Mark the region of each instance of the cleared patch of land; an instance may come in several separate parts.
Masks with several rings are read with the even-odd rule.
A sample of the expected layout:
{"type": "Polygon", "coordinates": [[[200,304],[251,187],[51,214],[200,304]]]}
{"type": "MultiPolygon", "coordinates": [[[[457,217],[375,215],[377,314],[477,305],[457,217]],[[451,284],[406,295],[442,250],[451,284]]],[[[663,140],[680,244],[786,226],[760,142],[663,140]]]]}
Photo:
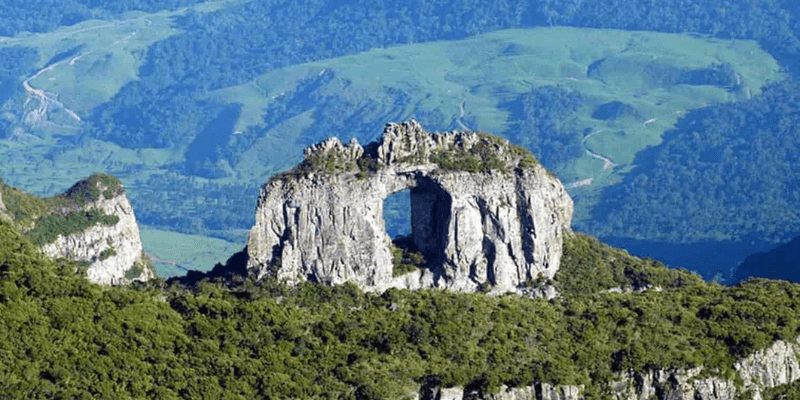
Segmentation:
{"type": "Polygon", "coordinates": [[[234,244],[224,240],[196,235],[189,235],[141,226],[140,233],[142,239],[144,250],[152,259],[159,277],[166,278],[185,274],[189,270],[209,271],[216,263],[225,263],[228,257],[239,251],[244,247],[244,243],[234,244]]]}

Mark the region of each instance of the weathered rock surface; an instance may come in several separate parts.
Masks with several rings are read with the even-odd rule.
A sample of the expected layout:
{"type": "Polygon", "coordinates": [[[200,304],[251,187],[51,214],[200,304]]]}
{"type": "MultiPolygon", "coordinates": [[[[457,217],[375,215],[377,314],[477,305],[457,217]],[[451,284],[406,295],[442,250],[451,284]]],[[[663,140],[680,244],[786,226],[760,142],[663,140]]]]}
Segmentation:
{"type": "MultiPolygon", "coordinates": [[[[111,190],[99,182],[93,182],[97,187],[97,192],[111,194],[108,198],[101,194],[96,200],[87,202],[80,207],[81,211],[97,210],[106,215],[118,217],[118,222],[112,226],[100,224],[92,226],[84,230],[66,235],[59,235],[53,242],[41,246],[42,252],[52,258],[65,258],[78,262],[90,263],[86,273],[89,280],[96,283],[110,285],[129,283],[134,280],[145,281],[154,277],[155,275],[144,255],[139,230],[131,204],[121,187],[111,190]]],[[[83,182],[91,182],[91,178],[83,182]]]]}
{"type": "Polygon", "coordinates": [[[628,374],[612,384],[615,400],[647,400],[653,398],[683,400],[727,400],[749,391],[753,400],[762,400],[762,390],[790,383],[800,379],[800,367],[798,363],[798,355],[800,355],[800,339],[793,342],[778,340],[769,347],[759,351],[735,363],[733,367],[743,382],[742,388],[738,389],[733,381],[714,375],[701,377],[702,368],[671,371],[653,370],[642,373],[628,374]]]}
{"type": "Polygon", "coordinates": [[[10,216],[7,213],[7,209],[3,201],[2,192],[1,190],[0,193],[0,218],[9,220],[10,221],[12,220],[10,216]]]}
{"type": "Polygon", "coordinates": [[[412,397],[421,400],[462,400],[466,398],[478,398],[488,400],[579,400],[583,398],[580,395],[582,388],[577,386],[563,385],[552,385],[545,383],[525,387],[511,388],[504,386],[496,393],[483,396],[477,393],[465,393],[465,389],[458,387],[445,388],[431,387],[424,387],[419,394],[412,397]]]}
{"type": "MultiPolygon", "coordinates": [[[[733,366],[743,384],[738,390],[733,380],[723,378],[716,374],[704,373],[701,367],[685,370],[671,370],[653,369],[641,372],[620,374],[619,379],[608,384],[613,400],[733,400],[749,391],[752,400],[761,400],[763,390],[791,383],[800,379],[800,370],[798,358],[800,354],[800,337],[793,342],[778,340],[766,349],[759,351],[737,362],[733,366]]],[[[583,387],[566,385],[552,385],[545,383],[515,388],[501,387],[498,393],[482,396],[472,393],[466,393],[461,387],[443,388],[429,385],[422,388],[415,398],[423,400],[459,400],[476,397],[488,400],[581,400],[583,387]]]]}
{"type": "Polygon", "coordinates": [[[777,341],[766,349],[756,352],[750,356],[736,363],[734,367],[742,379],[745,390],[753,390],[753,400],[758,400],[762,398],[761,391],[766,388],[771,388],[793,382],[800,379],[800,365],[797,360],[800,353],[800,337],[793,342],[777,341]]]}
{"type": "Polygon", "coordinates": [[[706,400],[734,399],[737,392],[733,382],[715,376],[703,378],[697,377],[702,371],[701,367],[687,370],[650,370],[642,372],[624,374],[621,380],[613,382],[611,386],[615,400],[648,400],[654,398],[658,399],[691,400],[701,399],[706,400]]]}
{"type": "Polygon", "coordinates": [[[270,274],[292,285],[307,280],[332,284],[352,282],[364,290],[381,291],[390,288],[440,288],[468,292],[490,287],[493,293],[525,291],[525,282],[538,278],[553,278],[561,260],[563,236],[570,231],[573,204],[560,181],[538,164],[528,152],[499,138],[475,132],[430,134],[413,122],[387,125],[380,141],[363,147],[353,140],[346,146],[334,137],[305,150],[305,161],[299,167],[271,179],[262,189],[256,212],[256,223],[250,232],[248,247],[250,273],[260,278],[270,274]],[[391,241],[384,228],[383,202],[389,195],[410,188],[411,198],[412,242],[428,261],[425,267],[401,276],[393,276],[391,241]]]}

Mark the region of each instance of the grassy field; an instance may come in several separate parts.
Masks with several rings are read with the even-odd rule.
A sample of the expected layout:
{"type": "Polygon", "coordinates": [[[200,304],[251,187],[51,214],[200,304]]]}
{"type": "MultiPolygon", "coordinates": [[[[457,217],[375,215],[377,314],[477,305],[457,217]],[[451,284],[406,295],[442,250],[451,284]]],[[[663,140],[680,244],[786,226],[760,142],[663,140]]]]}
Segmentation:
{"type": "Polygon", "coordinates": [[[216,263],[224,263],[230,256],[244,248],[245,244],[234,244],[224,240],[195,235],[188,235],[141,226],[140,233],[142,239],[144,250],[153,260],[158,276],[164,278],[185,274],[187,270],[209,271],[216,263]]]}
{"type": "MultiPolygon", "coordinates": [[[[252,128],[263,129],[265,110],[296,89],[300,82],[332,72],[335,78],[314,90],[319,97],[334,96],[346,99],[358,113],[340,116],[349,128],[316,135],[336,135],[345,141],[355,136],[363,143],[377,138],[380,129],[358,131],[359,121],[407,120],[435,112],[443,116],[439,123],[425,127],[432,130],[458,129],[462,125],[504,136],[511,133],[512,116],[500,105],[542,85],[555,85],[581,92],[584,102],[575,120],[577,128],[599,133],[586,140],[585,148],[614,162],[613,168],[604,168],[604,161],[586,154],[555,171],[567,183],[592,178],[592,184],[570,190],[577,199],[576,219],[585,218],[602,188],[627,174],[638,151],[659,143],[663,132],[670,129],[683,112],[716,103],[737,100],[756,94],[766,82],[782,79],[777,63],[753,41],[727,41],[687,35],[558,27],[508,30],[481,35],[466,40],[398,46],[274,70],[242,85],[224,88],[207,94],[204,99],[242,104],[242,111],[234,127],[234,134],[252,128]],[[718,63],[729,63],[738,74],[742,90],[732,91],[712,86],[666,85],[653,78],[652,71],[705,68],[718,63]],[[635,116],[603,121],[591,117],[596,106],[617,100],[635,107],[635,116]],[[397,93],[402,93],[406,100],[396,104],[397,93]],[[602,59],[601,67],[588,70],[602,59]]],[[[171,18],[186,10],[153,14],[133,13],[116,22],[89,21],[50,33],[0,39],[0,46],[23,45],[39,49],[42,69],[55,55],[62,54],[60,64],[30,80],[30,86],[55,94],[64,107],[84,118],[92,108],[111,98],[125,83],[135,79],[147,45],[181,32],[173,27],[171,18]]],[[[160,177],[176,176],[174,166],[184,160],[185,146],[165,149],[124,149],[104,141],[88,140],[64,148],[54,137],[74,135],[75,120],[57,107],[50,110],[50,123],[39,134],[0,140],[0,175],[10,184],[44,196],[62,191],[79,179],[100,171],[112,173],[122,180],[134,206],[153,200],[145,194],[174,189],[154,183],[160,177]]],[[[256,190],[272,174],[289,167],[299,160],[318,112],[328,106],[305,99],[309,108],[295,115],[289,115],[259,136],[251,147],[243,150],[231,176],[213,180],[194,177],[189,181],[195,185],[241,184],[256,190]]],[[[222,245],[201,251],[204,256],[170,256],[169,249],[153,250],[157,256],[205,269],[233,253],[222,245]]],[[[197,197],[163,211],[170,214],[213,213],[215,202],[197,197]]],[[[187,255],[200,238],[192,236],[160,234],[163,242],[187,255]]],[[[196,11],[208,11],[232,3],[223,1],[197,5],[196,11]]]]}
{"type": "MultiPolygon", "coordinates": [[[[591,132],[602,131],[585,141],[586,148],[611,160],[615,166],[605,169],[603,160],[585,154],[570,165],[561,166],[557,172],[565,183],[592,178],[592,184],[572,190],[582,201],[575,217],[582,218],[602,186],[618,181],[628,170],[636,154],[644,148],[660,143],[662,133],[671,128],[684,112],[712,104],[738,100],[757,93],[766,82],[782,79],[777,62],[752,41],[724,40],[689,35],[559,27],[499,31],[460,41],[427,43],[372,50],[361,54],[294,66],[268,73],[247,84],[218,90],[208,97],[243,104],[244,109],[235,129],[241,131],[258,124],[264,109],[294,87],[293,83],[329,71],[348,84],[347,89],[352,97],[376,100],[389,90],[398,90],[410,96],[409,106],[395,111],[404,119],[414,118],[416,114],[437,110],[449,117],[443,126],[428,126],[435,131],[454,126],[464,105],[465,116],[478,122],[470,127],[502,135],[510,132],[510,115],[499,106],[536,86],[555,85],[579,91],[585,100],[576,120],[576,125],[591,132]],[[742,81],[739,92],[707,85],[664,84],[651,76],[653,71],[706,68],[718,63],[729,63],[742,81]],[[605,121],[591,118],[596,106],[617,100],[635,107],[638,116],[605,121]],[[604,60],[601,68],[588,77],[588,67],[599,60],[604,60]]],[[[312,110],[287,123],[275,127],[264,136],[256,148],[269,167],[292,164],[301,154],[293,142],[312,121],[312,110]]],[[[352,133],[337,133],[344,140],[350,140],[352,133]]],[[[253,165],[249,162],[241,166],[249,169],[253,165]]]]}

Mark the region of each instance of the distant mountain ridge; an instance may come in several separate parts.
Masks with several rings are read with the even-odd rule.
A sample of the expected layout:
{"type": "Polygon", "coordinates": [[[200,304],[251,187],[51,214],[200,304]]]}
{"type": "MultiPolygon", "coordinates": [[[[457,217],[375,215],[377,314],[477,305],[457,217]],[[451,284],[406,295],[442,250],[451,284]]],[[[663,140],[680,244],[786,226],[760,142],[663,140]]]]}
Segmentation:
{"type": "Polygon", "coordinates": [[[731,282],[738,282],[750,278],[762,278],[788,280],[796,283],[800,283],[800,235],[787,243],[778,246],[770,251],[753,254],[747,257],[736,269],[731,282]]]}

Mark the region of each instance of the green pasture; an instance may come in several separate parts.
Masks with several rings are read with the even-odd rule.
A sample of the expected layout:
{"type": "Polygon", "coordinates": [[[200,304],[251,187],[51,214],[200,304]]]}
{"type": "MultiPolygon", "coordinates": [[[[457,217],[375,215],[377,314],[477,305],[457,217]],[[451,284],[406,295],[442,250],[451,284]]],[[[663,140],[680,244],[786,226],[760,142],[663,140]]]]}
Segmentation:
{"type": "MultiPolygon", "coordinates": [[[[77,48],[77,53],[60,61],[51,69],[43,72],[29,82],[32,87],[56,94],[59,101],[82,117],[86,116],[93,108],[107,101],[127,83],[136,79],[147,47],[156,42],[182,32],[173,26],[173,18],[186,12],[189,7],[174,11],[166,11],[155,13],[130,12],[123,19],[108,21],[90,20],[68,27],[64,27],[48,33],[18,35],[12,38],[0,37],[0,46],[16,45],[35,48],[39,51],[41,68],[47,67],[46,63],[54,57],[77,48]]],[[[197,12],[211,12],[237,0],[228,0],[203,3],[190,8],[197,12]]]]}
{"type": "MultiPolygon", "coordinates": [[[[501,103],[512,99],[536,86],[557,85],[581,92],[585,101],[575,124],[588,131],[605,131],[586,140],[586,147],[612,160],[618,169],[631,163],[640,150],[659,143],[662,133],[673,126],[683,112],[712,104],[740,99],[756,94],[765,83],[782,78],[776,61],[752,41],[727,41],[691,35],[559,27],[508,30],[481,35],[467,40],[418,44],[376,49],[360,54],[294,66],[270,72],[244,85],[226,88],[212,93],[209,97],[242,104],[244,108],[236,129],[240,131],[259,124],[264,110],[276,99],[290,91],[298,81],[330,71],[338,78],[350,83],[347,96],[367,102],[379,99],[389,90],[400,90],[411,97],[410,105],[398,111],[405,120],[420,112],[438,110],[451,118],[454,125],[463,103],[466,117],[474,118],[478,125],[468,127],[503,135],[510,129],[509,113],[500,107],[501,103]],[[713,86],[665,85],[659,82],[658,72],[680,69],[703,69],[719,63],[729,63],[739,75],[742,83],[738,91],[713,86]],[[593,110],[602,103],[619,101],[636,107],[639,117],[604,121],[591,118],[593,110]],[[592,77],[587,75],[588,67],[599,60],[604,60],[592,77]]],[[[603,180],[602,162],[587,155],[557,172],[566,180],[594,177],[596,181],[603,180]]],[[[273,138],[296,138],[309,122],[303,117],[306,122],[283,125],[266,134],[273,138]]],[[[268,159],[274,160],[300,154],[300,149],[281,147],[268,159]]],[[[347,132],[338,134],[344,141],[349,139],[347,132]]],[[[243,168],[253,168],[248,162],[243,168]]]]}
{"type": "Polygon", "coordinates": [[[224,263],[230,256],[244,248],[245,243],[236,244],[220,239],[196,235],[190,235],[156,229],[145,226],[140,226],[140,233],[145,253],[151,256],[158,276],[164,278],[185,274],[188,269],[204,271],[208,271],[217,263],[224,263]]]}
{"type": "MultiPolygon", "coordinates": [[[[242,104],[242,111],[232,134],[264,129],[264,111],[296,89],[299,83],[332,71],[334,78],[315,90],[318,95],[335,97],[354,104],[364,121],[387,119],[405,120],[436,111],[445,116],[441,126],[426,126],[434,130],[457,129],[462,125],[500,135],[510,135],[513,120],[503,104],[536,87],[552,84],[580,92],[584,100],[574,124],[587,132],[603,131],[587,139],[584,147],[613,161],[613,168],[603,169],[604,162],[586,154],[554,171],[567,183],[592,178],[592,184],[569,190],[577,199],[576,219],[584,218],[604,186],[622,179],[639,151],[660,143],[662,133],[672,127],[683,112],[713,104],[743,99],[757,94],[766,82],[783,79],[776,61],[752,41],[715,39],[692,35],[558,27],[506,30],[457,41],[414,44],[371,50],[355,55],[296,65],[268,72],[247,83],[210,92],[203,99],[242,104]],[[719,63],[730,64],[742,80],[738,91],[713,86],[669,85],[658,80],[658,73],[676,69],[703,69],[719,63]],[[616,100],[635,107],[636,115],[605,121],[591,118],[596,106],[616,100]],[[399,105],[394,100],[399,91],[408,99],[399,105]],[[603,60],[589,75],[589,67],[603,60]]],[[[115,94],[126,83],[135,79],[148,45],[181,32],[172,25],[171,18],[186,10],[153,14],[132,13],[118,22],[90,21],[45,34],[0,39],[0,46],[19,44],[39,48],[42,65],[55,55],[82,46],[75,55],[29,82],[33,87],[55,94],[64,105],[82,117],[115,94]]],[[[51,195],[65,189],[79,179],[103,170],[121,178],[134,204],[148,202],[148,195],[165,189],[150,183],[152,177],[175,176],[174,166],[183,161],[185,144],[173,148],[128,150],[99,140],[86,140],[65,149],[49,134],[0,140],[0,157],[8,161],[0,166],[0,175],[10,184],[40,195],[51,195]]],[[[301,159],[307,131],[314,123],[320,104],[311,104],[309,109],[274,124],[242,152],[232,176],[215,180],[195,179],[197,185],[238,183],[258,187],[272,174],[290,167],[301,159]]],[[[204,247],[199,257],[186,248],[172,258],[201,269],[210,267],[233,253],[223,245],[204,247]]],[[[169,212],[179,214],[200,208],[212,212],[216,204],[201,198],[188,198],[169,212]]],[[[171,236],[161,230],[162,243],[193,243],[198,237],[171,236]]],[[[333,130],[319,135],[336,135],[346,141],[357,133],[333,130]]],[[[71,135],[78,130],[49,126],[50,134],[71,135]]],[[[199,4],[194,10],[207,11],[232,2],[199,4]]],[[[361,142],[377,139],[381,132],[359,133],[361,142]]],[[[55,120],[68,126],[70,119],[61,113],[55,120]]],[[[168,250],[151,250],[167,260],[168,250]]]]}

